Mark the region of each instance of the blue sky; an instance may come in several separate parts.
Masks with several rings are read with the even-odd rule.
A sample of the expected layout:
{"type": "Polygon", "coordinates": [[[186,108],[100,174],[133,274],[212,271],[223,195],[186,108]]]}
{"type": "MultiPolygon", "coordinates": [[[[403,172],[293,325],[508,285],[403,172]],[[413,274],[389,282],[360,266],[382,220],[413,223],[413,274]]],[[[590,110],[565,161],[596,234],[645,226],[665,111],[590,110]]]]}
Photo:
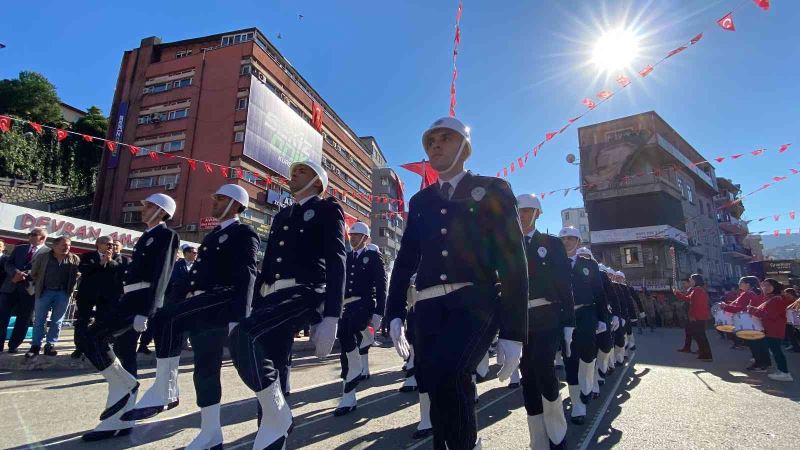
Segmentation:
{"type": "MultiPolygon", "coordinates": [[[[641,40],[634,68],[642,68],[703,30],[706,35],[699,44],[676,56],[577,123],[581,126],[654,109],[707,158],[762,148],[774,150],[763,156],[716,164],[718,175],[731,178],[747,192],[794,167],[800,168],[799,103],[800,1],[774,1],[770,12],[763,12],[748,0],[685,1],[671,0],[464,1],[458,82],[458,117],[472,126],[474,154],[467,166],[478,173],[492,175],[543,139],[545,132],[560,128],[566,119],[584,111],[580,101],[604,88],[615,89],[614,81],[588,62],[594,44],[603,31],[622,26],[634,30],[641,40]],[[726,32],[715,26],[715,20],[742,3],[734,16],[737,32],[726,32]],[[787,141],[795,145],[781,156],[773,149],[787,141]]],[[[359,135],[375,135],[392,167],[424,157],[419,138],[428,124],[448,111],[455,0],[421,0],[389,2],[372,0],[304,1],[297,0],[217,2],[199,0],[154,3],[88,2],[7,2],[0,17],[0,41],[8,46],[0,52],[0,78],[15,77],[21,69],[43,72],[57,87],[62,100],[82,108],[95,104],[108,112],[123,50],[137,47],[141,38],[158,35],[166,42],[253,26],[259,27],[359,135]]],[[[578,184],[578,168],[564,163],[566,153],[577,153],[577,126],[547,144],[536,159],[508,179],[516,192],[541,192],[578,184]]],[[[794,200],[800,177],[792,177],[746,200],[746,217],[753,218],[800,209],[794,200]]],[[[583,205],[579,192],[545,198],[540,228],[559,229],[561,208],[583,205]]],[[[800,228],[800,220],[790,221],[785,213],[779,222],[764,221],[757,229],[800,228]]],[[[419,178],[398,168],[410,194],[418,188],[419,178]]]]}

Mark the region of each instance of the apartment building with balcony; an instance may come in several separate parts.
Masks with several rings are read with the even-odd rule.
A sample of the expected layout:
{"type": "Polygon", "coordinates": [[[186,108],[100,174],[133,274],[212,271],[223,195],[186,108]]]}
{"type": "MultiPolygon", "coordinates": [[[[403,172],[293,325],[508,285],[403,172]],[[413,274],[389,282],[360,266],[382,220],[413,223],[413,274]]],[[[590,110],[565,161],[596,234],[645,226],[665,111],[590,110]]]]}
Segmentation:
{"type": "Polygon", "coordinates": [[[739,199],[741,192],[741,186],[733,183],[730,179],[718,177],[717,182],[720,191],[714,198],[717,209],[717,219],[719,224],[726,284],[731,285],[736,285],[741,277],[749,274],[748,266],[753,260],[753,252],[748,246],[752,245],[747,238],[749,232],[747,222],[741,219],[746,207],[739,199]]]}
{"type": "Polygon", "coordinates": [[[579,230],[581,237],[582,245],[589,245],[591,242],[589,223],[588,217],[584,208],[566,208],[561,211],[562,227],[573,227],[579,230]]]}
{"type": "Polygon", "coordinates": [[[370,229],[371,233],[371,241],[380,248],[385,260],[386,268],[390,271],[398,252],[405,227],[404,203],[380,199],[397,199],[404,200],[402,181],[394,170],[385,166],[385,158],[376,141],[373,137],[361,137],[362,140],[367,148],[373,149],[373,158],[376,163],[383,162],[380,166],[374,168],[372,175],[372,194],[377,197],[373,204],[372,220],[370,229]]]}
{"type": "Polygon", "coordinates": [[[593,253],[602,262],[626,273],[628,281],[635,286],[645,285],[651,291],[664,293],[671,289],[672,262],[670,247],[675,249],[678,276],[683,279],[696,272],[704,274],[711,292],[720,290],[725,280],[721,244],[714,198],[719,192],[714,167],[694,148],[657,113],[651,111],[579,128],[579,134],[584,205],[588,218],[593,253]]]}

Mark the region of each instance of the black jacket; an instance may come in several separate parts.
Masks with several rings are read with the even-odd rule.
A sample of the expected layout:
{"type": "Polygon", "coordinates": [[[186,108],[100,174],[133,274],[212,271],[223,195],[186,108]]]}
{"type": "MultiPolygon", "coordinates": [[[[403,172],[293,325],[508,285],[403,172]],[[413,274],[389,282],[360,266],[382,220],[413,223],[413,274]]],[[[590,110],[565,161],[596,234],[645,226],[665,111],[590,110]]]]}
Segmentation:
{"type": "Polygon", "coordinates": [[[357,258],[352,250],[347,255],[346,265],[347,273],[346,277],[345,298],[352,297],[359,297],[370,300],[373,304],[373,313],[384,315],[386,299],[387,276],[382,256],[378,251],[364,249],[357,258]]]}
{"type": "Polygon", "coordinates": [[[594,312],[594,322],[601,321],[606,322],[608,319],[607,301],[599,268],[597,263],[590,259],[580,257],[576,257],[575,263],[571,270],[571,281],[574,301],[576,308],[582,305],[586,305],[582,309],[594,312]]]}
{"type": "Polygon", "coordinates": [[[107,317],[113,312],[121,294],[122,286],[121,282],[122,270],[121,258],[109,260],[104,267],[100,262],[101,256],[97,251],[81,255],[79,269],[81,276],[80,283],[75,297],[76,301],[76,320],[87,321],[93,317],[100,319],[107,317]]]}
{"type": "Polygon", "coordinates": [[[608,304],[609,315],[624,318],[621,308],[620,299],[614,286],[607,273],[601,271],[601,277],[608,304]]]}
{"type": "Polygon", "coordinates": [[[515,198],[507,182],[498,178],[477,176],[467,172],[457,185],[449,200],[442,195],[440,185],[436,183],[420,191],[410,199],[407,225],[393,270],[387,303],[387,318],[405,318],[407,310],[407,292],[411,276],[416,273],[416,289],[420,290],[437,285],[466,282],[482,285],[500,285],[498,316],[501,338],[524,342],[527,340],[527,322],[528,278],[523,239],[515,198]]]}
{"type": "Polygon", "coordinates": [[[129,285],[141,282],[151,283],[149,287],[143,292],[138,292],[127,300],[136,303],[125,307],[138,315],[151,316],[163,305],[164,297],[175,260],[175,254],[179,244],[179,238],[176,232],[163,223],[143,233],[134,246],[131,262],[124,271],[123,285],[129,285]]]}
{"type": "MultiPolygon", "coordinates": [[[[218,226],[204,238],[195,261],[188,276],[188,291],[203,290],[208,291],[217,288],[233,288],[233,294],[227,309],[227,321],[237,323],[249,315],[257,272],[256,254],[260,245],[260,239],[252,227],[237,221],[222,229],[218,226]]],[[[191,302],[191,298],[184,301],[191,302]]]]}
{"type": "Polygon", "coordinates": [[[272,223],[261,271],[257,283],[259,290],[264,283],[271,286],[277,279],[295,279],[298,284],[325,284],[324,305],[323,315],[327,317],[340,317],[344,293],[346,256],[344,238],[344,213],[337,200],[332,197],[322,199],[316,195],[303,204],[296,203],[279,211],[272,223]]]}
{"type": "Polygon", "coordinates": [[[559,238],[536,230],[526,246],[526,253],[528,264],[529,286],[529,299],[544,298],[554,304],[529,309],[529,325],[531,329],[536,331],[569,326],[575,327],[574,303],[570,283],[570,263],[563,244],[559,238]]]}
{"type": "Polygon", "coordinates": [[[172,303],[182,301],[190,291],[189,286],[189,271],[185,260],[181,259],[175,263],[171,275],[170,280],[166,294],[167,301],[172,303]]]}

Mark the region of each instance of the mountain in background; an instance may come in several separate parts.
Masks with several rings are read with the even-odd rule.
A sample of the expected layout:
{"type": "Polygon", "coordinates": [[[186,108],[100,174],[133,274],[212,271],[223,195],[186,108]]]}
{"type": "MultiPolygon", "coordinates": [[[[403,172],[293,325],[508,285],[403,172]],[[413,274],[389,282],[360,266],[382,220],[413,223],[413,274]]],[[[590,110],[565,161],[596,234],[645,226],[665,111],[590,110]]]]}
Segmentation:
{"type": "Polygon", "coordinates": [[[791,245],[800,245],[800,234],[794,234],[787,236],[784,234],[778,236],[770,235],[762,235],[762,241],[765,251],[775,248],[791,245]]]}

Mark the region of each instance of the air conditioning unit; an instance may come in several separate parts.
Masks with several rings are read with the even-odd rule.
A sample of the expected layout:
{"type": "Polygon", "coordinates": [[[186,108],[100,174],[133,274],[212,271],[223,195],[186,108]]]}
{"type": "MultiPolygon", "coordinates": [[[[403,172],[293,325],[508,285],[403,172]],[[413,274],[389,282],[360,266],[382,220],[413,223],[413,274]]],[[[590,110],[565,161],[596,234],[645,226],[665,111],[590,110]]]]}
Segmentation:
{"type": "Polygon", "coordinates": [[[197,224],[187,224],[185,228],[186,231],[189,232],[196,232],[197,230],[197,224]]]}
{"type": "Polygon", "coordinates": [[[176,184],[174,183],[168,183],[165,185],[165,189],[168,190],[174,190],[176,188],[176,184]]]}
{"type": "Polygon", "coordinates": [[[153,113],[152,115],[151,113],[150,119],[151,123],[156,123],[161,121],[161,117],[159,113],[153,113]]]}

